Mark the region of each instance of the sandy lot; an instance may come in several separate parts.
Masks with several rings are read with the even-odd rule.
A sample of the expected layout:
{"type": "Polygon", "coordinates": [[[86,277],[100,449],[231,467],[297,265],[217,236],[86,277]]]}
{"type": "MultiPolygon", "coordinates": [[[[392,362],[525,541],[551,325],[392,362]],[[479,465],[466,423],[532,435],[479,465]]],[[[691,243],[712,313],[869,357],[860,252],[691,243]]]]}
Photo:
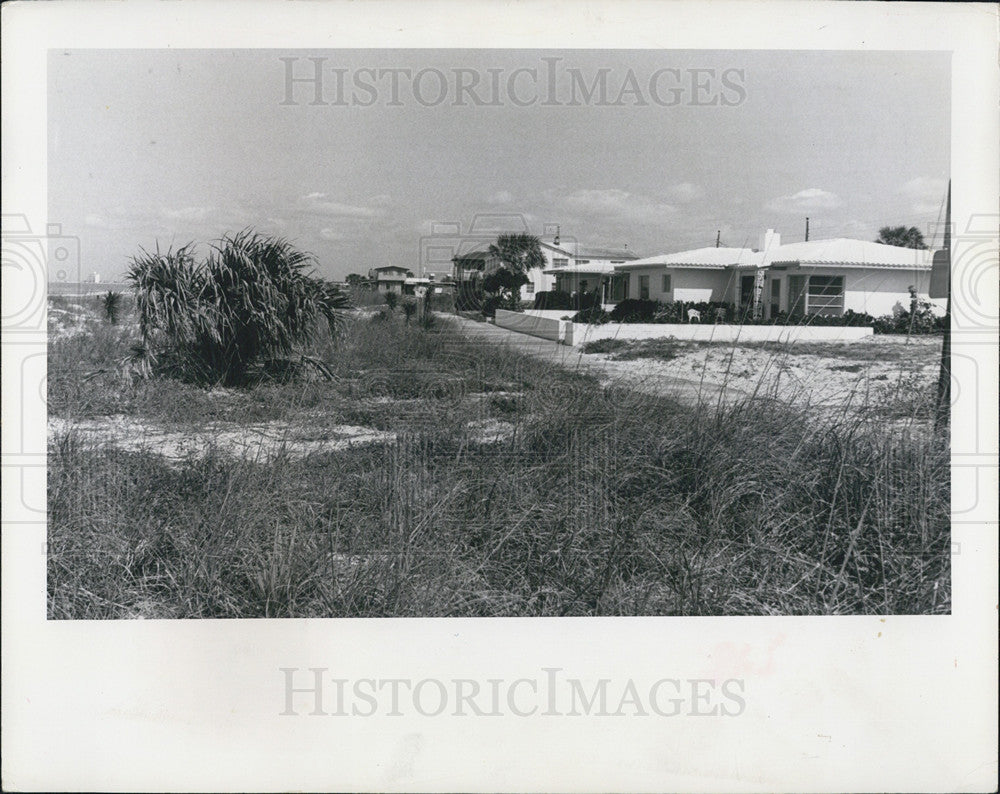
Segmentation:
{"type": "Polygon", "coordinates": [[[937,381],[941,340],[933,338],[911,339],[909,343],[898,337],[875,336],[849,345],[814,345],[816,352],[811,352],[808,342],[792,346],[786,351],[746,346],[685,344],[676,357],[668,361],[646,358],[623,360],[614,353],[585,354],[604,381],[669,391],[677,378],[703,383],[707,386],[721,386],[740,394],[767,394],[816,406],[838,407],[847,403],[864,404],[893,390],[927,387],[937,381]]]}

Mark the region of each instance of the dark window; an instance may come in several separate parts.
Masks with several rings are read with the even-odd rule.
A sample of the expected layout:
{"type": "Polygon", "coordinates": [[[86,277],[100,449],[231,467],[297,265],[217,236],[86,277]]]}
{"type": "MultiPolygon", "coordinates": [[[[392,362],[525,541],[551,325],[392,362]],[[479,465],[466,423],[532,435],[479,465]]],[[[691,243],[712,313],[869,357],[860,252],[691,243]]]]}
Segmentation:
{"type": "Polygon", "coordinates": [[[840,276],[810,276],[808,284],[807,309],[809,314],[830,315],[842,315],[844,310],[844,278],[840,276]]]}
{"type": "Polygon", "coordinates": [[[649,299],[649,275],[641,275],[639,278],[639,298],[644,300],[649,299]]]}

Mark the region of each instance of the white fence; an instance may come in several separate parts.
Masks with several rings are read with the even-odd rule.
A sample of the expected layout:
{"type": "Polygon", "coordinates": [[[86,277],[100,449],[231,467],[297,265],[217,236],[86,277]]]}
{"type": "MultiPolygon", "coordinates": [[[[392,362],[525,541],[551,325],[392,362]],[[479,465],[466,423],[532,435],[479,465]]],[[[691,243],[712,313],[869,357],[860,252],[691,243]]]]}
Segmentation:
{"type": "Polygon", "coordinates": [[[754,342],[769,341],[792,342],[853,342],[873,335],[873,329],[869,327],[817,326],[762,326],[711,324],[645,324],[641,323],[627,324],[611,323],[600,325],[591,325],[567,322],[563,341],[569,345],[579,346],[593,341],[611,339],[636,340],[673,337],[680,340],[730,342],[754,342]]]}
{"type": "Polygon", "coordinates": [[[497,309],[494,323],[499,327],[558,342],[565,341],[567,328],[574,324],[551,317],[547,317],[531,314],[497,309]]]}

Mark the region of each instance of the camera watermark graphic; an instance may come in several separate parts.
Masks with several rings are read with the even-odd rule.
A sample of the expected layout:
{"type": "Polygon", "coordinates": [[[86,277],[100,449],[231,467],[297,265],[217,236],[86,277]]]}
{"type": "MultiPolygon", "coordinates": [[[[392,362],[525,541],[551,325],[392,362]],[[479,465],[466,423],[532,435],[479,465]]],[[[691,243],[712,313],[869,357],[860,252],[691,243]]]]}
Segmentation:
{"type": "Polygon", "coordinates": [[[4,214],[0,226],[2,233],[2,269],[4,284],[2,318],[2,332],[24,332],[37,333],[45,330],[47,281],[68,284],[81,282],[80,244],[78,237],[63,235],[61,224],[47,224],[45,234],[34,233],[27,216],[20,214],[4,214]]]}
{"type": "Polygon", "coordinates": [[[582,107],[736,107],[747,101],[745,68],[677,68],[668,64],[647,72],[609,67],[587,68],[573,65],[565,56],[549,55],[517,67],[437,67],[379,66],[344,67],[330,57],[280,56],[283,80],[280,104],[284,106],[354,107],[418,105],[424,107],[582,107]]]}
{"type": "Polygon", "coordinates": [[[667,676],[647,681],[630,678],[577,678],[566,675],[562,667],[542,667],[536,675],[516,678],[367,678],[341,678],[326,667],[279,667],[282,694],[280,716],[387,717],[419,716],[424,717],[740,717],[747,709],[745,679],[681,678],[667,676]]]}

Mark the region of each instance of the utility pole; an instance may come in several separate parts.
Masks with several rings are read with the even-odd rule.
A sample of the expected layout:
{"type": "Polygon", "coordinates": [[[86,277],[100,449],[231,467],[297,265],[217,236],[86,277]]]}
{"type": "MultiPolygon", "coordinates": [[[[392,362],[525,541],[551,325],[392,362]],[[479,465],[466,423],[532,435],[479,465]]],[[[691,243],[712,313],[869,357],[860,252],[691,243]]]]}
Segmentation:
{"type": "Polygon", "coordinates": [[[721,247],[720,246],[721,234],[721,230],[717,230],[717,236],[715,246],[717,248],[721,247]]]}
{"type": "Polygon", "coordinates": [[[805,230],[805,241],[809,242],[809,218],[807,215],[806,219],[805,230]]]}
{"type": "Polygon", "coordinates": [[[948,268],[946,310],[944,321],[944,327],[941,359],[937,389],[934,425],[936,431],[949,427],[951,398],[950,393],[951,378],[950,365],[951,361],[950,342],[951,275],[951,183],[949,179],[946,209],[944,239],[943,249],[947,258],[948,268]]]}

